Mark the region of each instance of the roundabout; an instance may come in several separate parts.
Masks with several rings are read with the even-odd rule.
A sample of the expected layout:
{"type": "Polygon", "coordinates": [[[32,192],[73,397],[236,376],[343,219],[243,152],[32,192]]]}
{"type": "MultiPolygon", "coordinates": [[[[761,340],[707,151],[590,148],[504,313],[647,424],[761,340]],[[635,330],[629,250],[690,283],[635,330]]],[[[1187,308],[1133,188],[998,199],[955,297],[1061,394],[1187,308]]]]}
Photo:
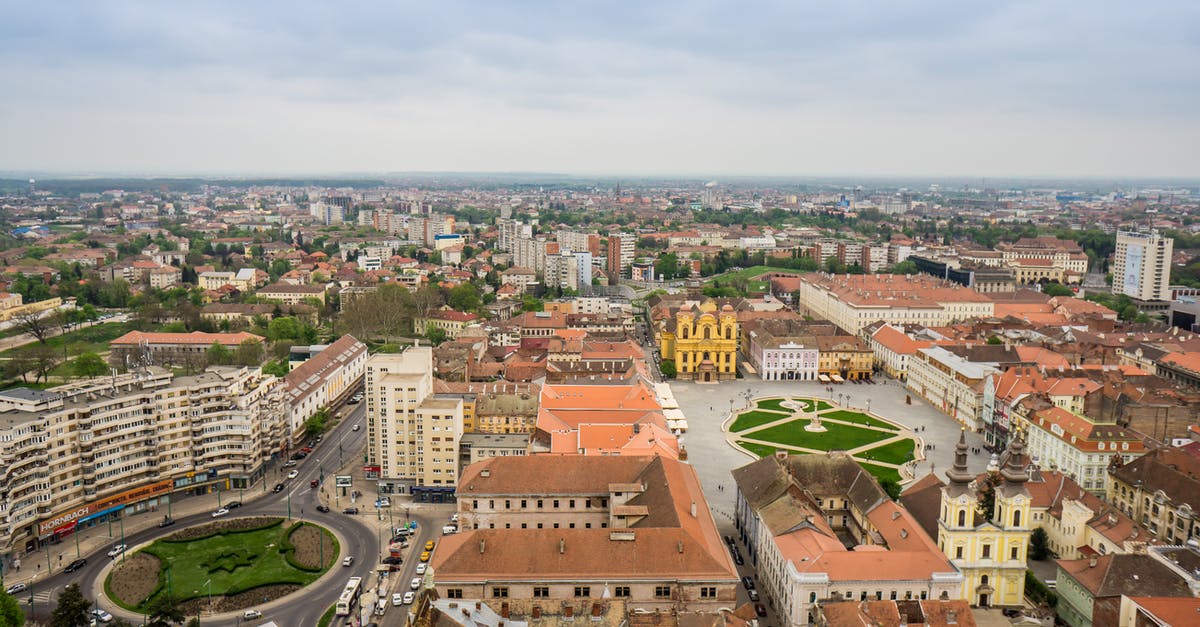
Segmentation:
{"type": "Polygon", "coordinates": [[[284,597],[319,579],[338,559],[339,543],[330,531],[310,522],[288,521],[280,517],[261,516],[228,519],[192,526],[158,539],[116,560],[104,581],[104,590],[109,599],[126,610],[140,614],[153,614],[155,609],[166,605],[173,606],[186,615],[209,615],[243,610],[284,597]]]}
{"type": "Polygon", "coordinates": [[[754,457],[761,457],[783,451],[793,454],[815,454],[837,451],[846,452],[880,481],[901,483],[912,478],[912,462],[917,459],[917,439],[914,433],[903,425],[866,412],[842,408],[828,401],[804,397],[769,397],[755,399],[753,406],[731,415],[725,426],[726,440],[736,448],[754,457]]]}

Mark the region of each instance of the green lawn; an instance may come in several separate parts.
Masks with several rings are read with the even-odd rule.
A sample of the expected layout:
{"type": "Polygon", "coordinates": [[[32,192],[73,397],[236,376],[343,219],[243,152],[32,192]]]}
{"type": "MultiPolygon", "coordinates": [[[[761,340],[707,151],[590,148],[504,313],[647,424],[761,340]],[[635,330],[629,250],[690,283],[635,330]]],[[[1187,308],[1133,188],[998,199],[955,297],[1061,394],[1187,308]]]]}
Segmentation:
{"type": "MultiPolygon", "coordinates": [[[[136,324],[132,322],[106,322],[47,339],[46,344],[60,352],[66,345],[70,359],[84,352],[92,352],[101,353],[109,350],[109,342],[135,329],[136,324]]],[[[30,344],[23,347],[6,350],[0,353],[0,357],[11,357],[16,353],[34,346],[30,344]]]]}
{"type": "Polygon", "coordinates": [[[787,418],[790,414],[785,414],[763,411],[749,411],[739,415],[729,429],[734,432],[738,432],[775,421],[787,418]]]}
{"type": "Polygon", "coordinates": [[[774,454],[777,449],[773,447],[756,443],[748,442],[739,440],[737,444],[754,454],[760,457],[766,457],[774,454]]]}
{"type": "Polygon", "coordinates": [[[792,269],[764,266],[754,266],[736,271],[727,272],[717,277],[710,278],[706,283],[711,285],[713,279],[721,280],[723,283],[736,277],[742,277],[748,280],[767,273],[779,273],[800,275],[804,273],[792,269]]]}
{"type": "Polygon", "coordinates": [[[832,423],[824,422],[827,431],[822,433],[812,433],[802,429],[807,421],[797,419],[791,422],[751,433],[746,436],[757,440],[761,440],[818,450],[849,450],[887,438],[887,434],[876,431],[832,423]]]}
{"type": "Polygon", "coordinates": [[[902,464],[915,459],[915,442],[911,439],[905,439],[900,441],[887,444],[858,454],[860,458],[868,458],[894,464],[902,464]]]}
{"type": "Polygon", "coordinates": [[[899,428],[889,423],[884,422],[861,412],[845,410],[839,410],[821,414],[822,418],[829,418],[841,420],[858,424],[877,427],[895,431],[899,428]]]}
{"type": "Polygon", "coordinates": [[[897,483],[901,482],[901,477],[898,471],[892,468],[863,462],[859,461],[861,466],[875,477],[878,481],[882,482],[886,480],[890,480],[897,483]]]}
{"type": "Polygon", "coordinates": [[[834,406],[828,402],[824,401],[817,401],[817,411],[821,411],[830,409],[834,406]]]}
{"type": "Polygon", "coordinates": [[[331,605],[322,615],[318,621],[317,626],[320,627],[328,627],[332,622],[336,608],[336,605],[331,605]]]}
{"type": "MultiPolygon", "coordinates": [[[[205,582],[211,580],[211,593],[216,594],[235,593],[271,584],[284,583],[307,585],[320,577],[321,573],[302,570],[291,565],[281,551],[288,528],[281,522],[268,528],[239,532],[230,532],[186,542],[157,541],[142,550],[159,558],[170,570],[170,580],[174,597],[181,601],[205,595],[208,591],[205,582]]],[[[142,603],[147,607],[158,594],[167,593],[164,588],[142,603]]]]}
{"type": "Polygon", "coordinates": [[[761,409],[789,413],[793,410],[791,410],[782,406],[782,403],[787,399],[777,398],[758,401],[757,406],[761,409]]]}

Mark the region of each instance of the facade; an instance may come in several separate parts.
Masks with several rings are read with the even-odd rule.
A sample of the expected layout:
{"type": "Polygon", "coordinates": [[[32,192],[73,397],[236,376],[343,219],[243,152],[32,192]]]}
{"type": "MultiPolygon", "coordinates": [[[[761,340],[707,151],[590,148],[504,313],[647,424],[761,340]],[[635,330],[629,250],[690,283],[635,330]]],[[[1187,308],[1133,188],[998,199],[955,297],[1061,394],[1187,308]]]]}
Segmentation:
{"type": "Polygon", "coordinates": [[[980,607],[999,606],[1019,607],[1023,604],[1027,553],[1033,524],[1031,517],[1032,498],[1025,485],[1029,478],[1022,440],[1018,435],[1006,451],[1002,469],[987,478],[979,480],[966,469],[968,449],[963,431],[957,446],[954,465],[946,474],[948,482],[941,490],[941,509],[938,521],[938,546],[963,574],[960,598],[980,607]],[[992,513],[990,517],[980,508],[980,493],[987,479],[992,479],[993,496],[992,513]]]}
{"type": "Polygon", "coordinates": [[[1194,539],[1200,539],[1200,459],[1180,449],[1163,447],[1133,460],[1113,467],[1110,471],[1107,486],[1107,500],[1135,521],[1154,538],[1169,544],[1185,544],[1194,539]]]}
{"type": "Polygon", "coordinates": [[[736,527],[757,569],[760,589],[785,625],[814,624],[817,607],[828,601],[959,599],[964,578],[906,509],[891,500],[869,473],[846,455],[787,455],[782,453],[766,457],[732,471],[737,486],[736,527]]]}
{"type": "Polygon", "coordinates": [[[977,431],[983,428],[982,415],[984,379],[999,371],[996,363],[970,361],[942,347],[935,346],[917,350],[908,363],[907,388],[970,429],[977,431]]]}
{"type": "Polygon", "coordinates": [[[430,311],[425,317],[414,318],[414,331],[423,335],[430,327],[442,329],[448,339],[456,339],[462,334],[463,330],[479,321],[479,316],[475,314],[446,309],[430,311]]]}
{"type": "Polygon", "coordinates": [[[1141,301],[1167,301],[1171,299],[1169,287],[1173,247],[1173,238],[1162,237],[1156,230],[1148,233],[1127,231],[1118,231],[1115,250],[1111,269],[1113,276],[1113,293],[1124,294],[1141,301]]]}
{"type": "Polygon", "coordinates": [[[990,317],[994,314],[994,303],[973,289],[926,275],[840,275],[808,274],[801,277],[799,302],[811,315],[829,320],[851,335],[859,335],[864,327],[878,321],[894,324],[917,324],[934,327],[946,326],[961,321],[990,317]]]}
{"type": "Polygon", "coordinates": [[[635,252],[636,236],[632,234],[623,234],[619,235],[610,235],[607,240],[607,247],[606,270],[611,281],[628,276],[628,269],[632,263],[635,252]]]}
{"type": "Polygon", "coordinates": [[[900,328],[884,323],[877,328],[870,336],[870,346],[875,359],[875,365],[889,376],[900,381],[906,381],[908,376],[908,369],[911,358],[922,348],[929,348],[932,344],[928,341],[919,341],[911,338],[900,328]]]}
{"type": "MultiPolygon", "coordinates": [[[[1060,599],[1055,609],[1059,620],[1072,627],[1084,627],[1118,625],[1122,597],[1141,597],[1148,596],[1186,598],[1196,596],[1188,584],[1188,580],[1155,556],[1147,554],[1109,555],[1077,560],[1057,560],[1056,591],[1060,599]]],[[[1196,564],[1200,556],[1180,546],[1184,564],[1196,564]]],[[[1188,623],[1194,623],[1194,614],[1188,623]]]]}
{"type": "Polygon", "coordinates": [[[158,289],[166,289],[180,282],[182,274],[182,270],[174,266],[163,266],[149,270],[149,284],[151,288],[158,289]]]}
{"type": "Polygon", "coordinates": [[[304,435],[304,423],[321,409],[326,407],[349,391],[356,388],[363,376],[367,357],[367,346],[350,335],[345,335],[291,370],[285,377],[288,399],[291,409],[289,422],[290,436],[296,442],[304,435]]]}
{"type": "Polygon", "coordinates": [[[308,299],[313,299],[322,303],[326,303],[326,287],[322,285],[296,285],[284,283],[277,283],[260,288],[255,295],[262,300],[278,302],[285,304],[296,304],[301,303],[308,299]]]}
{"type": "Polygon", "coordinates": [[[264,463],[283,446],[287,409],[281,381],[254,368],[214,367],[198,375],[175,377],[167,370],[152,367],[133,374],[106,377],[44,390],[17,388],[0,392],[0,463],[6,470],[0,481],[0,534],[6,552],[41,548],[41,543],[131,513],[166,509],[168,501],[184,494],[202,494],[214,489],[245,488],[262,477],[264,463]]]}
{"type": "Polygon", "coordinates": [[[746,332],[749,349],[747,356],[751,366],[757,370],[762,380],[769,381],[788,380],[817,381],[820,349],[815,338],[810,335],[790,334],[776,334],[785,330],[761,324],[746,332]]]}
{"type": "Polygon", "coordinates": [[[219,344],[233,352],[244,342],[262,343],[263,337],[244,332],[234,333],[207,333],[196,331],[189,333],[169,333],[132,331],[110,342],[109,362],[112,366],[121,369],[132,369],[139,366],[154,365],[167,367],[176,366],[193,366],[204,363],[208,349],[215,344],[219,344]]]}
{"type": "Polygon", "coordinates": [[[1130,461],[1146,452],[1141,434],[1112,423],[1095,423],[1080,415],[1056,406],[1033,412],[1027,420],[1021,422],[1027,429],[1030,455],[1042,468],[1057,468],[1095,494],[1104,494],[1107,469],[1115,456],[1122,462],[1130,461]]]}
{"type": "Polygon", "coordinates": [[[492,458],[467,467],[457,493],[461,533],[442,537],[430,561],[434,588],[438,597],[497,605],[513,620],[551,614],[595,616],[598,604],[623,604],[626,614],[668,612],[681,607],[698,612],[714,612],[736,605],[738,574],[703,496],[695,470],[687,463],[650,456],[606,456],[536,455],[492,458]]]}
{"type": "Polygon", "coordinates": [[[462,398],[452,395],[438,395],[433,392],[433,352],[431,348],[417,346],[400,353],[379,353],[367,358],[365,379],[368,433],[367,460],[368,471],[379,479],[379,492],[390,494],[410,492],[416,488],[436,488],[448,491],[456,484],[458,465],[458,441],[463,432],[464,410],[462,398]]]}
{"type": "Polygon", "coordinates": [[[531,269],[520,267],[512,267],[505,270],[501,273],[501,280],[503,285],[514,285],[520,293],[524,293],[531,284],[537,284],[536,273],[531,269]]]}
{"type": "Polygon", "coordinates": [[[718,312],[716,305],[710,300],[699,305],[680,309],[661,331],[659,342],[662,360],[674,360],[678,379],[712,382],[735,378],[739,325],[732,307],[724,304],[718,312]]]}
{"type": "Polygon", "coordinates": [[[820,351],[818,365],[818,375],[824,375],[835,381],[848,380],[861,380],[870,378],[873,371],[873,354],[863,341],[856,337],[841,335],[819,336],[815,338],[820,351]]]}

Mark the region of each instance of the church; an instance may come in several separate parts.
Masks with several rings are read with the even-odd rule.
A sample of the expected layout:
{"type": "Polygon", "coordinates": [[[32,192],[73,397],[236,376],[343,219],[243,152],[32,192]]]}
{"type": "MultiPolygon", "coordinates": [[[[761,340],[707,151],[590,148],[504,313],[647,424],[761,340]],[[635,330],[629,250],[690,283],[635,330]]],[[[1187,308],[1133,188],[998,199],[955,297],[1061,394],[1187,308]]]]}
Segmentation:
{"type": "Polygon", "coordinates": [[[719,308],[711,299],[698,305],[692,304],[676,311],[673,319],[667,321],[661,333],[660,343],[662,360],[673,360],[676,368],[676,378],[701,382],[714,382],[736,378],[736,357],[739,334],[737,318],[732,306],[726,304],[719,308]]]}

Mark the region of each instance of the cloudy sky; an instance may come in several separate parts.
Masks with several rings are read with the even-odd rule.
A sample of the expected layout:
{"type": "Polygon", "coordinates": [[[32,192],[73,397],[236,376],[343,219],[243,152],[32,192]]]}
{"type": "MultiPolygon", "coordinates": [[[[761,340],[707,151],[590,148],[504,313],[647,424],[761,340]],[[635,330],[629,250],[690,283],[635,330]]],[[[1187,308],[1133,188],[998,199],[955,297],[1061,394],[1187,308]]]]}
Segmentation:
{"type": "Polygon", "coordinates": [[[731,2],[642,0],[486,2],[0,2],[0,169],[106,173],[231,174],[429,171],[554,172],[589,174],[789,175],[1140,176],[1200,176],[1200,3],[1193,0],[976,2],[928,0],[731,2]]]}

